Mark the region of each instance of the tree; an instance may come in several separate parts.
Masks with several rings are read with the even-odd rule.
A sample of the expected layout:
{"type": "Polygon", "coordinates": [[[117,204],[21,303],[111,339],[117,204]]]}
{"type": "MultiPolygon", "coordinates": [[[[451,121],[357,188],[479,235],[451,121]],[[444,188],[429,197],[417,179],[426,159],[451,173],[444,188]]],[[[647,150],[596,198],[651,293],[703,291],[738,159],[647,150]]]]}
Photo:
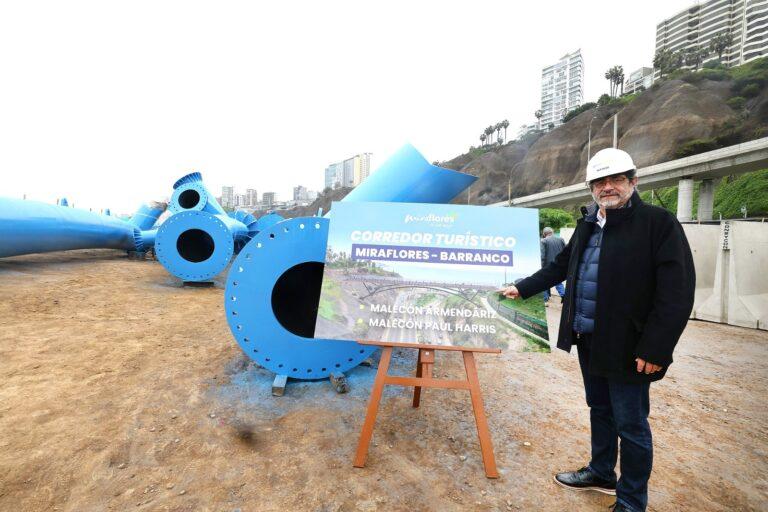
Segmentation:
{"type": "Polygon", "coordinates": [[[621,93],[623,96],[623,90],[624,80],[625,76],[623,70],[623,66],[616,66],[615,69],[615,79],[617,83],[617,88],[619,85],[621,89],[621,93]]]}
{"type": "Polygon", "coordinates": [[[550,227],[557,231],[561,228],[575,226],[575,222],[573,216],[565,210],[550,208],[543,208],[539,210],[539,216],[540,232],[545,227],[550,227]]]}
{"type": "Polygon", "coordinates": [[[711,39],[709,49],[712,53],[716,53],[718,56],[718,61],[721,62],[723,53],[730,47],[733,41],[733,35],[730,31],[722,32],[711,39]]]}
{"type": "Polygon", "coordinates": [[[609,82],[610,87],[610,91],[609,93],[612,98],[614,96],[613,92],[614,84],[614,68],[610,68],[605,72],[604,76],[609,82]]]}
{"type": "Polygon", "coordinates": [[[485,145],[486,138],[487,138],[485,133],[484,133],[480,135],[481,145],[485,145]]]}
{"type": "Polygon", "coordinates": [[[621,90],[623,94],[623,85],[624,75],[622,66],[613,66],[606,71],[604,77],[608,80],[610,85],[610,96],[614,98],[619,90],[619,86],[621,86],[621,90]]]}
{"type": "Polygon", "coordinates": [[[662,47],[655,55],[653,61],[653,65],[659,72],[659,78],[663,78],[664,75],[670,73],[679,67],[675,65],[677,57],[671,50],[662,47]]]}
{"type": "Polygon", "coordinates": [[[684,61],[685,65],[693,67],[694,71],[696,71],[706,55],[706,51],[704,49],[696,48],[689,48],[684,51],[683,56],[684,61]]]}
{"type": "Polygon", "coordinates": [[[501,123],[501,125],[504,130],[504,139],[506,142],[506,132],[507,128],[509,125],[509,121],[505,119],[501,123]]]}
{"type": "Polygon", "coordinates": [[[489,144],[492,144],[492,134],[494,133],[495,129],[493,125],[489,125],[486,129],[486,131],[485,131],[489,144]]]}
{"type": "Polygon", "coordinates": [[[543,114],[542,110],[536,110],[535,112],[535,116],[537,119],[537,129],[540,130],[541,130],[541,118],[543,115],[543,114]]]}

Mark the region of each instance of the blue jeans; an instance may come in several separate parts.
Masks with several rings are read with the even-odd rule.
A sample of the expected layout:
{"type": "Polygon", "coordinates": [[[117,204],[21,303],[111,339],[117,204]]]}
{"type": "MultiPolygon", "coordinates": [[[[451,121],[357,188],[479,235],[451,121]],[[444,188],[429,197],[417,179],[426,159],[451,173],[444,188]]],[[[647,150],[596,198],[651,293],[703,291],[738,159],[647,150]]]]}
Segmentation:
{"type": "Polygon", "coordinates": [[[629,384],[613,381],[589,374],[589,336],[585,343],[578,344],[578,354],[585,387],[587,404],[590,408],[591,432],[591,452],[592,457],[589,467],[601,479],[616,480],[615,468],[619,448],[621,453],[620,463],[621,477],[618,481],[616,489],[617,501],[638,512],[644,512],[647,506],[648,482],[651,474],[653,454],[651,429],[647,419],[649,414],[649,383],[641,384],[629,384]]]}
{"type": "MultiPolygon", "coordinates": [[[[564,298],[565,296],[565,290],[564,285],[562,282],[555,285],[555,288],[560,296],[560,297],[564,298]]],[[[549,300],[550,298],[550,290],[548,287],[548,289],[544,291],[544,300],[545,302],[549,300]]]]}

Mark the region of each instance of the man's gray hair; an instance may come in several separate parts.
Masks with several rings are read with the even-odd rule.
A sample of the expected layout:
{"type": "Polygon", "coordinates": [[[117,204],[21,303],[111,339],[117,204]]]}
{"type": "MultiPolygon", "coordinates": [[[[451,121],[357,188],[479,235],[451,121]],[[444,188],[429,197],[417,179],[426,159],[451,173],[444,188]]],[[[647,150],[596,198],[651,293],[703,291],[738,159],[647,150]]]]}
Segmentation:
{"type": "Polygon", "coordinates": [[[546,236],[550,234],[554,234],[554,230],[550,227],[545,227],[542,232],[543,235],[546,236]]]}

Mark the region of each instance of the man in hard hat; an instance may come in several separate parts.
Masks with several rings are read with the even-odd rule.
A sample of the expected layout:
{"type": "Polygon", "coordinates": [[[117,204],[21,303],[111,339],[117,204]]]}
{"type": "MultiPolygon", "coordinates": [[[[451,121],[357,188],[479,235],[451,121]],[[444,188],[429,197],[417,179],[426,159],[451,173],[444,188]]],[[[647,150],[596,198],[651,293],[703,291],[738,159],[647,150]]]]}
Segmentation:
{"type": "Polygon", "coordinates": [[[565,280],[568,291],[562,310],[557,347],[566,351],[576,344],[590,413],[591,431],[591,460],[584,468],[555,475],[555,481],[562,486],[576,490],[592,490],[617,496],[613,511],[646,511],[648,482],[652,467],[652,437],[648,420],[650,383],[662,379],[673,360],[672,353],[692,311],[695,280],[693,261],[688,243],[681,226],[673,215],[664,209],[643,203],[636,191],[636,168],[630,155],[618,149],[609,148],[599,151],[588,163],[585,177],[595,203],[581,209],[583,214],[570,241],[554,261],[531,276],[502,291],[507,298],[527,298],[565,280]],[[621,455],[621,477],[617,482],[615,468],[619,451],[621,455]]]}

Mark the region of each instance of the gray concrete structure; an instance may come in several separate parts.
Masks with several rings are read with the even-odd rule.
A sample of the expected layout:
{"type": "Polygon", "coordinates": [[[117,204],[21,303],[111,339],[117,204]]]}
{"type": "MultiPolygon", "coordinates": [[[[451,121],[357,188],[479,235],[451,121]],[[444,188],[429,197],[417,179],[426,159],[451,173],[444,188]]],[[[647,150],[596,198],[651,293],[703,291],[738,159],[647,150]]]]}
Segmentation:
{"type": "Polygon", "coordinates": [[[702,250],[693,253],[697,276],[696,300],[692,317],[699,319],[745,327],[768,330],[768,245],[768,224],[743,221],[726,221],[721,223],[715,237],[709,234],[710,226],[685,225],[685,230],[691,243],[702,250]],[[711,259],[715,259],[714,275],[711,271],[711,259]]]}
{"type": "Polygon", "coordinates": [[[679,180],[678,187],[677,214],[678,220],[682,222],[690,222],[693,218],[693,201],[694,183],[692,178],[684,178],[679,180]]]}
{"type": "MultiPolygon", "coordinates": [[[[696,181],[707,179],[713,179],[768,168],[768,137],[692,156],[638,169],[641,189],[649,189],[677,185],[681,179],[690,178],[696,181]]],[[[510,205],[507,201],[496,203],[491,206],[538,207],[558,207],[588,202],[591,196],[588,188],[582,182],[573,185],[526,196],[513,198],[510,205]]],[[[572,174],[577,174],[578,170],[574,169],[572,174]]]]}
{"type": "Polygon", "coordinates": [[[714,206],[714,200],[715,180],[711,179],[706,179],[701,181],[699,188],[699,193],[697,215],[697,219],[702,221],[711,220],[712,218],[714,206]]]}

